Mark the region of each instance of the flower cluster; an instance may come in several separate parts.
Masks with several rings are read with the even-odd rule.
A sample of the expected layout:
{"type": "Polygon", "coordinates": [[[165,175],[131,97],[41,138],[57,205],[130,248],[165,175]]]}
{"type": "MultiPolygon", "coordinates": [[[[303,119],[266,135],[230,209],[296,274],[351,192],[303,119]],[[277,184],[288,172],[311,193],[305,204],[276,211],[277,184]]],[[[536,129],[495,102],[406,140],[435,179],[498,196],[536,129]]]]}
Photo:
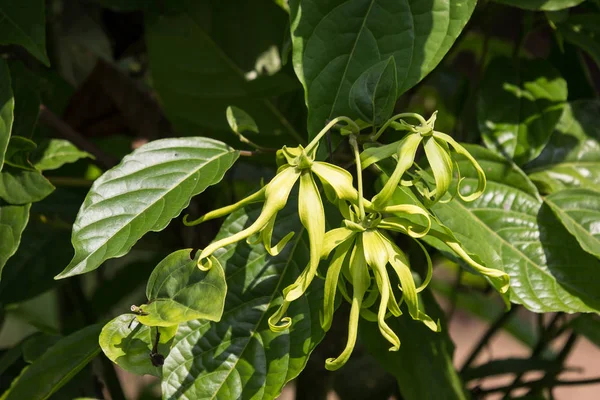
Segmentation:
{"type": "Polygon", "coordinates": [[[234,204],[211,212],[192,222],[184,221],[189,226],[228,214],[251,203],[264,202],[260,215],[250,226],[235,234],[212,243],[200,253],[198,268],[205,269],[211,268],[211,256],[218,249],[245,239],[258,238],[270,255],[277,255],[295,234],[290,232],[276,244],[272,245],[272,236],[278,212],[283,209],[294,186],[299,182],[298,215],[308,234],[310,249],[309,262],[294,282],[283,290],[283,302],[268,321],[273,332],[288,329],[293,321],[286,314],[290,304],[304,294],[315,277],[321,260],[329,260],[325,278],[325,293],[321,324],[325,332],[331,327],[337,291],[351,304],[347,345],[340,356],[326,360],[326,367],[332,370],[340,368],[350,357],[355,344],[360,317],[377,323],[383,337],[391,343],[390,350],[397,350],[401,342],[386,322],[386,318],[401,316],[400,304],[404,303],[411,318],[420,321],[434,331],[439,331],[439,324],[427,315],[419,301],[418,293],[428,285],[432,274],[432,264],[426,249],[417,239],[429,235],[443,242],[476,271],[486,277],[499,292],[504,293],[508,290],[508,277],[504,272],[482,266],[465,251],[449,229],[445,228],[422,204],[394,204],[392,197],[400,185],[414,186],[427,205],[440,201],[450,188],[454,170],[453,152],[465,156],[477,170],[479,184],[475,192],[464,196],[460,190],[461,179],[459,174],[456,192],[465,201],[475,200],[485,189],[485,175],[475,159],[461,146],[448,135],[434,130],[435,114],[427,121],[418,114],[400,114],[391,118],[373,136],[361,135],[357,123],[346,117],[338,117],[325,126],[307,147],[285,148],[278,151],[279,168],[275,177],[259,191],[234,204]],[[348,171],[330,163],[316,160],[318,141],[340,122],[345,123],[341,134],[348,134],[357,168],[357,188],[353,183],[353,177],[348,171]],[[387,158],[393,159],[396,164],[383,189],[370,200],[363,198],[362,170],[387,158]],[[407,255],[397,246],[392,237],[394,233],[404,234],[416,241],[424,252],[427,263],[427,273],[421,284],[417,286],[407,255]],[[328,200],[337,206],[344,218],[342,226],[326,231],[324,207],[317,181],[321,184],[328,200]],[[388,127],[408,134],[392,144],[368,147],[361,153],[359,145],[366,138],[373,144],[388,127]],[[415,156],[421,142],[434,179],[425,179],[426,173],[415,166],[415,156]],[[413,126],[401,118],[416,118],[420,124],[413,126]],[[410,172],[416,167],[417,173],[410,172]]]}

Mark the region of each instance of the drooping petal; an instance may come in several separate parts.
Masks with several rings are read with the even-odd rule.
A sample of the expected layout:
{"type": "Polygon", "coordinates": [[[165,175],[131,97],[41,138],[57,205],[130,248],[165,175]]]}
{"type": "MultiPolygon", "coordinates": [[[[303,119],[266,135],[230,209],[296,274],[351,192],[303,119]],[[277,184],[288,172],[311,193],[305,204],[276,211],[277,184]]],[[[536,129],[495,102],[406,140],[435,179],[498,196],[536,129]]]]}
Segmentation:
{"type": "Polygon", "coordinates": [[[365,169],[371,165],[384,159],[388,158],[392,156],[398,152],[398,148],[402,141],[396,141],[395,143],[387,144],[382,146],[370,147],[366,148],[360,155],[361,165],[362,169],[365,169]]]}
{"type": "Polygon", "coordinates": [[[415,224],[407,220],[393,217],[388,217],[383,219],[382,222],[387,221],[386,223],[390,225],[390,229],[405,233],[412,237],[417,238],[425,236],[429,231],[431,227],[431,221],[430,214],[423,208],[416,205],[404,204],[399,205],[393,205],[385,207],[383,211],[385,212],[397,214],[403,213],[413,215],[419,215],[424,216],[427,226],[417,231],[413,230],[415,224]],[[409,224],[402,224],[405,220],[409,224]]]}
{"type": "Polygon", "coordinates": [[[330,230],[325,233],[324,242],[322,251],[321,256],[322,259],[328,258],[332,250],[347,240],[350,236],[356,233],[344,227],[343,227],[330,230]]]}
{"type": "Polygon", "coordinates": [[[452,160],[447,149],[439,143],[437,142],[435,137],[431,136],[424,139],[424,145],[425,153],[431,167],[435,181],[435,189],[429,194],[433,196],[433,199],[430,198],[435,204],[448,190],[452,181],[453,173],[453,165],[452,160]]]}
{"type": "Polygon", "coordinates": [[[376,232],[372,231],[367,231],[361,235],[364,242],[365,257],[368,264],[378,276],[381,281],[380,289],[381,291],[381,301],[378,312],[378,323],[381,334],[392,344],[390,351],[397,351],[400,346],[400,341],[397,336],[385,321],[386,314],[390,297],[390,287],[386,266],[388,262],[388,253],[386,247],[376,232]]]}
{"type": "Polygon", "coordinates": [[[310,248],[310,258],[308,270],[299,277],[296,282],[287,288],[286,301],[292,301],[300,297],[306,290],[312,281],[316,273],[321,258],[322,250],[324,245],[325,229],[325,224],[324,209],[318,189],[309,170],[304,170],[300,178],[300,188],[298,202],[299,207],[298,211],[301,222],[308,232],[310,248]]]}
{"type": "Polygon", "coordinates": [[[273,231],[276,219],[277,213],[269,220],[269,221],[265,227],[261,230],[260,237],[262,242],[267,252],[272,256],[277,256],[283,249],[287,243],[291,240],[295,233],[291,232],[285,236],[274,246],[271,245],[273,231]]]}
{"type": "Polygon", "coordinates": [[[235,234],[212,243],[201,252],[198,265],[200,268],[205,260],[218,249],[245,239],[262,230],[272,217],[285,206],[291,190],[301,174],[294,168],[287,168],[276,175],[270,183],[265,188],[265,202],[260,215],[249,227],[235,234]]]}
{"type": "Polygon", "coordinates": [[[461,183],[463,178],[459,180],[457,190],[458,196],[464,201],[473,201],[480,197],[485,190],[486,186],[486,177],[483,170],[479,164],[464,147],[457,142],[450,136],[440,132],[434,131],[433,135],[434,137],[446,142],[458,153],[466,157],[476,170],[478,178],[478,184],[476,190],[472,193],[468,195],[463,195],[460,190],[461,183]]]}
{"type": "Polygon", "coordinates": [[[398,148],[398,162],[394,171],[380,192],[371,199],[374,209],[382,209],[387,203],[389,201],[401,180],[404,174],[413,164],[418,146],[422,139],[422,137],[418,134],[410,134],[402,140],[400,145],[398,148]]]}
{"type": "Polygon", "coordinates": [[[281,332],[287,329],[291,326],[292,320],[290,317],[285,317],[285,312],[286,314],[288,307],[289,309],[290,302],[286,301],[284,297],[283,302],[277,310],[268,320],[268,324],[271,331],[276,332],[281,332]]]}
{"type": "Polygon", "coordinates": [[[320,162],[314,161],[311,167],[312,172],[319,177],[320,181],[326,181],[335,192],[338,199],[352,202],[356,202],[358,198],[358,191],[354,188],[352,175],[346,170],[338,166],[324,162],[320,162]]]}
{"type": "Polygon", "coordinates": [[[348,263],[350,261],[351,249],[354,243],[354,237],[347,237],[347,239],[337,246],[327,272],[325,280],[324,297],[324,307],[321,319],[321,325],[324,331],[328,331],[330,329],[335,309],[335,298],[338,285],[338,281],[340,277],[340,272],[344,263],[348,263]]]}

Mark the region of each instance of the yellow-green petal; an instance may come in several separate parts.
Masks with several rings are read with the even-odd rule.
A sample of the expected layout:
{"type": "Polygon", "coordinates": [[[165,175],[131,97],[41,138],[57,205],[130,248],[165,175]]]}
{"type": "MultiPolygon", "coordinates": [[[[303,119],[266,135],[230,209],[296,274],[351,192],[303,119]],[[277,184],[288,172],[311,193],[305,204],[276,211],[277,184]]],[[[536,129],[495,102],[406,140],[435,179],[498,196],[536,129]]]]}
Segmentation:
{"type": "Polygon", "coordinates": [[[360,155],[361,165],[362,169],[365,169],[371,165],[384,159],[391,157],[395,154],[397,154],[399,146],[401,145],[401,141],[397,141],[387,145],[371,147],[365,149],[360,155]]]}
{"type": "Polygon", "coordinates": [[[262,230],[260,235],[263,245],[268,253],[272,256],[277,256],[283,249],[287,243],[291,240],[294,235],[294,232],[290,232],[285,236],[274,246],[271,245],[273,231],[276,219],[277,213],[269,220],[266,226],[262,230]]]}
{"type": "Polygon", "coordinates": [[[453,173],[453,165],[452,160],[447,150],[437,142],[435,137],[431,136],[424,139],[424,145],[425,153],[433,173],[436,187],[430,194],[434,196],[433,199],[429,199],[436,203],[448,190],[452,181],[453,173]]]}
{"type": "Polygon", "coordinates": [[[292,322],[291,317],[284,317],[284,316],[291,302],[287,302],[284,298],[283,302],[277,310],[268,320],[268,324],[271,331],[276,332],[280,332],[284,331],[290,327],[292,322]]]}
{"type": "Polygon", "coordinates": [[[405,219],[401,219],[394,217],[388,217],[383,219],[381,222],[389,224],[389,229],[396,230],[407,234],[412,237],[417,238],[425,236],[429,231],[431,227],[431,220],[429,212],[423,208],[415,205],[405,204],[400,205],[393,205],[385,207],[383,211],[385,212],[398,214],[399,213],[404,213],[412,215],[421,215],[425,217],[427,226],[420,230],[415,232],[413,223],[405,219]]]}
{"type": "Polygon", "coordinates": [[[354,243],[354,237],[348,238],[336,248],[335,252],[326,274],[324,293],[324,304],[323,313],[321,319],[321,325],[324,331],[328,331],[330,329],[335,309],[335,297],[341,270],[344,263],[348,263],[350,261],[351,249],[354,243]]]}
{"type": "Polygon", "coordinates": [[[338,166],[324,162],[319,162],[315,161],[311,167],[312,172],[318,176],[320,180],[328,183],[335,192],[338,199],[353,202],[357,201],[358,197],[358,191],[354,188],[352,175],[346,170],[338,166]]]}
{"type": "Polygon", "coordinates": [[[321,258],[325,259],[329,256],[332,250],[347,240],[350,236],[356,233],[344,227],[341,227],[330,230],[325,233],[324,242],[321,255],[321,258]]]}

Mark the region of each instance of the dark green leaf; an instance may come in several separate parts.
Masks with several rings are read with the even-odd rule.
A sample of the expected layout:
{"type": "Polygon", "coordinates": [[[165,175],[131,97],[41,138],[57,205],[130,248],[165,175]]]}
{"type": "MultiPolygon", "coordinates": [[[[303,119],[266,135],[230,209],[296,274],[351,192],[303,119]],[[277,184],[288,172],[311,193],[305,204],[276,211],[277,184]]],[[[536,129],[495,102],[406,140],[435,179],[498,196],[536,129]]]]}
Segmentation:
{"type": "Polygon", "coordinates": [[[309,136],[313,136],[325,125],[326,120],[341,115],[353,115],[349,102],[350,88],[366,70],[378,63],[391,57],[395,59],[397,78],[397,97],[417,83],[437,65],[452,45],[469,19],[476,4],[476,0],[441,1],[403,0],[399,1],[383,0],[336,0],[323,3],[306,0],[294,0],[290,2],[290,17],[293,45],[293,62],[296,73],[304,86],[309,113],[308,122],[309,136]]]}
{"type": "Polygon", "coordinates": [[[5,164],[13,167],[35,171],[35,169],[29,161],[29,153],[36,149],[37,145],[31,140],[21,136],[11,135],[9,143],[5,156],[5,164]]]}
{"type": "Polygon", "coordinates": [[[218,183],[238,157],[238,152],[220,142],[205,138],[181,138],[179,139],[163,139],[148,143],[124,158],[119,165],[108,171],[95,181],[80,210],[73,228],[72,242],[75,249],[75,256],[69,265],[56,278],[62,278],[91,271],[97,268],[107,259],[124,255],[148,231],[160,231],[189,204],[190,198],[204,191],[208,186],[218,183]],[[123,207],[123,202],[127,202],[127,207],[123,207]]]}
{"type": "MultiPolygon", "coordinates": [[[[441,332],[433,332],[419,321],[412,320],[407,312],[399,317],[393,317],[386,320],[391,329],[398,334],[401,341],[400,349],[395,352],[389,351],[389,344],[382,336],[376,323],[361,320],[361,327],[360,334],[367,349],[381,364],[386,370],[397,378],[402,398],[408,400],[435,399],[468,399],[467,395],[460,378],[452,363],[454,346],[444,325],[441,332]]],[[[423,291],[422,296],[427,308],[427,313],[434,319],[443,318],[443,312],[436,303],[429,291],[423,291]]]]}
{"type": "Polygon", "coordinates": [[[149,355],[151,352],[156,339],[156,333],[157,329],[161,332],[158,344],[158,353],[166,357],[169,353],[175,331],[177,330],[177,326],[165,328],[152,328],[144,325],[136,321],[136,315],[132,314],[123,314],[108,322],[103,328],[99,338],[99,342],[105,355],[120,367],[127,371],[140,375],[148,374],[160,377],[162,372],[162,368],[154,366],[149,355]]]}
{"type": "Polygon", "coordinates": [[[530,60],[520,59],[517,63],[507,58],[497,58],[492,61],[487,68],[482,82],[478,102],[478,119],[483,138],[487,146],[515,160],[518,164],[522,164],[538,156],[548,141],[563,111],[559,105],[567,99],[567,83],[550,64],[543,60],[530,60]]]}
{"type": "Polygon", "coordinates": [[[28,71],[24,65],[20,62],[11,62],[9,65],[15,102],[14,115],[14,122],[12,132],[13,136],[21,136],[31,138],[38,119],[40,102],[39,86],[36,86],[40,79],[36,77],[34,82],[31,78],[32,72],[28,71]]]}
{"type": "Polygon", "coordinates": [[[69,141],[61,139],[52,139],[42,143],[41,142],[32,158],[35,166],[38,170],[51,170],[56,169],[67,163],[72,163],[83,158],[94,158],[92,155],[79,149],[69,141]]]}
{"type": "Polygon", "coordinates": [[[397,96],[397,86],[398,86],[395,61],[394,57],[390,57],[388,60],[384,60],[374,65],[362,73],[354,83],[350,90],[349,96],[350,108],[363,120],[371,123],[376,126],[381,125],[390,117],[394,109],[397,96]]]}
{"type": "Polygon", "coordinates": [[[3,238],[0,241],[0,278],[2,273],[3,268],[9,259],[14,255],[18,248],[21,240],[21,236],[29,219],[30,204],[20,206],[1,204],[0,202],[0,238],[3,238]]]}
{"type": "Polygon", "coordinates": [[[61,339],[30,366],[18,380],[5,400],[41,400],[46,399],[60,388],[89,363],[100,351],[98,343],[98,337],[102,325],[92,325],[61,339]]]}
{"type": "Polygon", "coordinates": [[[222,315],[227,289],[223,268],[218,262],[214,262],[209,271],[203,271],[198,268],[196,259],[190,257],[192,249],[183,249],[172,253],[159,263],[149,278],[146,293],[149,303],[140,307],[143,314],[137,317],[142,324],[150,326],[168,326],[175,325],[192,320],[200,319],[214,321],[219,321],[222,315]]]}
{"type": "Polygon", "coordinates": [[[23,359],[28,363],[32,363],[41,357],[44,353],[61,339],[60,335],[55,335],[38,332],[32,335],[25,340],[22,345],[23,359]]]}
{"type": "MultiPolygon", "coordinates": [[[[514,174],[502,171],[513,171],[526,178],[517,167],[499,158],[497,162],[487,162],[482,166],[488,178],[487,189],[479,199],[469,203],[461,201],[458,197],[446,204],[437,203],[433,209],[443,224],[449,227],[467,251],[478,256],[486,266],[503,269],[511,278],[510,300],[536,312],[562,311],[567,312],[597,312],[600,308],[600,294],[595,285],[600,269],[600,261],[582,250],[577,242],[561,224],[549,208],[534,194],[514,186],[512,181],[504,179],[514,174]]],[[[463,185],[465,190],[476,187],[477,183],[475,171],[467,161],[459,161],[459,166],[464,177],[463,185]]]]}
{"type": "Polygon", "coordinates": [[[589,340],[596,345],[600,347],[600,320],[597,315],[587,314],[578,316],[569,322],[569,326],[572,327],[575,332],[584,336],[589,340]]]}
{"type": "Polygon", "coordinates": [[[537,371],[548,373],[555,373],[561,370],[561,364],[540,358],[531,358],[527,359],[519,358],[508,358],[506,359],[496,359],[476,367],[465,370],[462,374],[462,378],[467,381],[477,379],[485,378],[498,375],[515,374],[523,374],[528,372],[537,371]]]}
{"type": "Polygon", "coordinates": [[[565,106],[560,120],[546,147],[536,159],[524,166],[525,170],[536,184],[543,192],[550,193],[567,188],[585,188],[596,190],[600,187],[600,126],[597,119],[600,114],[600,101],[576,101],[565,106]]]}
{"type": "MultiPolygon", "coordinates": [[[[323,282],[315,278],[308,293],[291,304],[287,314],[293,321],[289,330],[277,333],[270,331],[267,320],[282,301],[281,293],[283,288],[293,282],[307,263],[309,255],[307,238],[297,217],[297,207],[295,199],[290,199],[291,204],[279,213],[273,240],[277,241],[292,230],[297,233],[277,257],[269,257],[262,245],[251,245],[241,242],[219,252],[218,258],[225,270],[228,288],[224,312],[221,321],[217,323],[199,320],[180,325],[171,351],[164,364],[162,388],[164,398],[205,398],[242,399],[258,398],[273,399],[279,395],[284,384],[298,375],[304,367],[311,352],[324,336],[319,319],[319,312],[322,307],[323,282]]],[[[258,210],[254,207],[248,216],[243,210],[237,211],[226,220],[219,233],[218,239],[239,231],[258,216],[258,210]]]]}
{"type": "Polygon", "coordinates": [[[563,23],[557,24],[558,32],[563,39],[586,52],[594,61],[600,67],[600,33],[597,22],[600,17],[600,13],[591,13],[589,14],[579,14],[571,16],[563,23]]]}
{"type": "Polygon", "coordinates": [[[0,198],[12,204],[24,204],[36,202],[41,200],[48,196],[55,188],[38,170],[26,170],[9,166],[6,166],[0,174],[0,198]]]}
{"type": "Polygon", "coordinates": [[[243,110],[237,107],[233,106],[229,106],[226,110],[227,121],[232,131],[236,133],[240,134],[246,131],[254,132],[255,133],[259,133],[259,130],[253,118],[247,113],[243,110]]]}
{"type": "Polygon", "coordinates": [[[496,2],[528,10],[537,10],[552,11],[559,10],[576,6],[580,4],[586,0],[494,0],[496,2]]]}
{"type": "Polygon", "coordinates": [[[595,191],[584,189],[570,189],[556,192],[544,199],[544,200],[569,232],[575,237],[584,250],[600,258],[600,193],[595,191]]]}
{"type": "Polygon", "coordinates": [[[43,0],[20,0],[16,2],[12,0],[0,0],[0,44],[15,44],[20,45],[27,49],[31,54],[48,66],[50,65],[46,51],[45,27],[45,5],[43,0]]]}
{"type": "Polygon", "coordinates": [[[119,12],[131,12],[141,10],[150,10],[160,6],[160,0],[93,0],[93,1],[106,8],[119,12]]]}
{"type": "Polygon", "coordinates": [[[10,73],[5,60],[0,57],[0,170],[1,172],[4,162],[5,155],[11,134],[14,117],[14,99],[12,91],[10,73]]]}
{"type": "MultiPolygon", "coordinates": [[[[185,135],[203,134],[226,141],[232,139],[226,117],[226,108],[231,105],[241,108],[256,118],[262,133],[257,139],[258,143],[274,147],[291,142],[301,142],[305,139],[298,134],[268,97],[273,86],[268,83],[279,75],[253,78],[256,72],[246,70],[251,66],[244,65],[247,58],[253,58],[252,68],[260,54],[247,51],[255,48],[254,41],[264,44],[262,38],[270,33],[262,29],[244,30],[252,21],[241,10],[254,14],[261,25],[268,26],[277,23],[271,20],[264,24],[265,16],[274,12],[285,21],[286,15],[271,1],[229,4],[214,7],[211,22],[207,16],[211,6],[208,1],[187,2],[182,12],[166,15],[148,14],[146,21],[146,40],[154,87],[160,96],[165,112],[178,132],[185,135]],[[222,25],[241,31],[238,36],[232,36],[222,25]],[[217,17],[222,13],[232,13],[236,18],[224,19],[217,17]],[[249,35],[259,35],[251,40],[240,39],[249,35]],[[218,46],[217,39],[226,47],[218,46]]],[[[278,46],[282,37],[282,32],[276,41],[278,46]]],[[[269,48],[255,49],[263,52],[269,48]]]]}

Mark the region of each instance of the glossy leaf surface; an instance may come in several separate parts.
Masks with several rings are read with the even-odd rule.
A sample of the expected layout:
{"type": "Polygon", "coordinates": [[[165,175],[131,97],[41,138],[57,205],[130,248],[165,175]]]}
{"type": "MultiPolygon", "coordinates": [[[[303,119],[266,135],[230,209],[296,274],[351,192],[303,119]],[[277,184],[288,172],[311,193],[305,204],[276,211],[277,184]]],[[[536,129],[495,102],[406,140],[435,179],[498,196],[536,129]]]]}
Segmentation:
{"type": "Polygon", "coordinates": [[[353,85],[350,91],[350,108],[364,121],[370,122],[374,125],[382,125],[392,114],[396,100],[397,94],[397,85],[396,68],[394,58],[390,57],[388,60],[384,60],[363,72],[353,85]]]}
{"type": "Polygon", "coordinates": [[[99,267],[101,263],[110,258],[122,256],[147,232],[161,230],[189,204],[190,198],[204,191],[207,187],[220,181],[225,173],[237,159],[238,152],[220,142],[205,138],[161,139],[148,143],[124,158],[119,165],[108,171],[95,181],[80,210],[73,228],[72,241],[75,251],[74,259],[57,278],[62,278],[91,271],[99,267]]]}

